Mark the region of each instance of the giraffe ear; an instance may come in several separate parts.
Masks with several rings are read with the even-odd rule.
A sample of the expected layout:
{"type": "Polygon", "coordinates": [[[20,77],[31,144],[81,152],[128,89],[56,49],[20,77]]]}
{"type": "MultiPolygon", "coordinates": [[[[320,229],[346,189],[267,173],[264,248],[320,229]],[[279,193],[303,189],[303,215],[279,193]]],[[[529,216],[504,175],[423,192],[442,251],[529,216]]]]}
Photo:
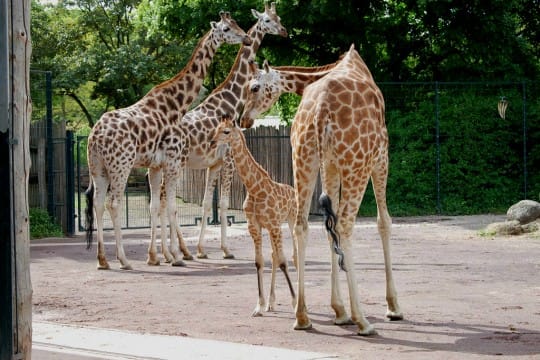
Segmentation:
{"type": "Polygon", "coordinates": [[[217,23],[215,21],[211,21],[210,24],[212,29],[216,29],[217,27],[217,23]]]}
{"type": "Polygon", "coordinates": [[[257,19],[261,18],[262,17],[262,13],[260,13],[256,10],[255,9],[251,9],[253,16],[257,19]]]}

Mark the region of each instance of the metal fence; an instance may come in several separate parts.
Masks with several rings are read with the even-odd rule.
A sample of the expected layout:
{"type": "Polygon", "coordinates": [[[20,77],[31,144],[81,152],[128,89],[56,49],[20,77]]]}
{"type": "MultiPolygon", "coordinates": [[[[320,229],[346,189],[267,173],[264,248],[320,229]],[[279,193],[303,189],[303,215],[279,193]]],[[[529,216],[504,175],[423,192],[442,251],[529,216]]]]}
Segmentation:
{"type": "MultiPolygon", "coordinates": [[[[390,170],[388,184],[388,203],[391,214],[395,216],[437,214],[463,214],[463,208],[470,212],[502,212],[502,207],[492,203],[494,198],[503,199],[508,206],[524,197],[537,199],[540,189],[540,84],[536,82],[446,82],[418,82],[414,83],[379,83],[386,101],[386,120],[390,138],[390,170]],[[498,106],[503,99],[507,106],[504,119],[499,115],[498,106]],[[486,146],[495,140],[500,145],[496,148],[488,150],[486,146]]],[[[276,181],[292,184],[292,169],[288,127],[261,127],[245,131],[247,143],[256,160],[265,168],[276,181]]],[[[183,225],[199,224],[202,213],[201,205],[205,184],[205,171],[185,169],[180,180],[177,193],[179,222],[183,225]]],[[[146,169],[134,169],[127,184],[122,223],[125,228],[148,227],[150,222],[148,192],[144,176],[146,169]]],[[[68,148],[72,145],[74,165],[66,164],[68,172],[54,171],[54,177],[69,177],[69,172],[74,175],[71,199],[76,212],[66,215],[78,220],[78,229],[83,230],[82,216],[86,205],[82,195],[88,184],[88,171],[85,166],[86,138],[78,136],[64,144],[68,148]]],[[[235,174],[230,204],[230,220],[236,222],[245,221],[241,208],[246,193],[239,179],[235,174]]],[[[372,216],[376,214],[375,201],[369,187],[359,214],[372,216]]],[[[212,217],[204,220],[212,223],[219,221],[217,194],[216,190],[212,217]]],[[[67,185],[47,178],[57,192],[67,185]]],[[[318,213],[316,201],[312,201],[311,213],[318,213]]],[[[69,206],[69,195],[64,204],[56,203],[55,207],[69,206]]],[[[317,198],[320,191],[320,181],[313,198],[317,198]]],[[[106,219],[105,226],[110,227],[111,223],[106,219]]]]}

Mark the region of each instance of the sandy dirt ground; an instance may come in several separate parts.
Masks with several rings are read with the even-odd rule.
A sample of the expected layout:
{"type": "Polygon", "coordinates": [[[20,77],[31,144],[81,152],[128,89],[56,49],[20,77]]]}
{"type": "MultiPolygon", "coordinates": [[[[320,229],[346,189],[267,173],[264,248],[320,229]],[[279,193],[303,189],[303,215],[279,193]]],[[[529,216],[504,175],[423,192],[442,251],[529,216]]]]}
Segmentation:
{"type": "MultiPolygon", "coordinates": [[[[360,219],[355,226],[355,267],[363,309],[368,319],[377,329],[378,335],[366,338],[356,335],[356,325],[333,326],[333,312],[330,306],[329,248],[321,222],[311,222],[306,267],[306,299],[314,329],[307,331],[293,331],[294,313],[285,280],[281,273],[277,274],[277,305],[275,311],[265,313],[263,317],[250,317],[257,301],[257,288],[253,244],[244,224],[233,224],[229,229],[228,245],[236,257],[232,260],[223,260],[219,248],[219,228],[211,226],[206,244],[210,259],[187,261],[185,267],[173,267],[164,263],[159,266],[149,266],[145,263],[149,237],[148,229],[125,231],[125,250],[135,270],[123,271],[116,260],[112,232],[106,232],[106,248],[111,270],[96,270],[95,245],[91,251],[86,250],[83,235],[67,239],[49,239],[33,240],[31,248],[31,272],[33,288],[33,319],[39,321],[219,340],[327,353],[345,359],[479,359],[493,356],[540,359],[540,237],[539,233],[509,237],[482,236],[479,231],[491,222],[502,221],[502,216],[395,218],[392,239],[392,254],[399,301],[405,316],[403,321],[390,322],[384,319],[386,308],[383,257],[374,219],[360,219]]],[[[198,228],[182,228],[190,250],[195,252],[198,228]]],[[[265,274],[266,294],[269,286],[270,245],[266,233],[264,250],[267,267],[265,274]]],[[[291,235],[285,227],[285,251],[288,257],[292,254],[291,235]]],[[[344,272],[341,272],[342,294],[347,294],[344,272]]],[[[297,275],[291,262],[290,269],[294,280],[297,275]]]]}

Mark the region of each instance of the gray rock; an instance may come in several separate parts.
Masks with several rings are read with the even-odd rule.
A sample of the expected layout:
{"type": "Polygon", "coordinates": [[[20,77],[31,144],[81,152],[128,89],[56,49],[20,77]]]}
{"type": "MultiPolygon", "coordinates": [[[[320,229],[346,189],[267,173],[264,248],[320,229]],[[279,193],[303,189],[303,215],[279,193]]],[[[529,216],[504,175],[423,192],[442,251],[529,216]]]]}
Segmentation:
{"type": "Polygon", "coordinates": [[[507,220],[517,220],[521,224],[526,224],[540,218],[540,203],[532,200],[522,200],[515,204],[510,207],[507,212],[507,220]]]}

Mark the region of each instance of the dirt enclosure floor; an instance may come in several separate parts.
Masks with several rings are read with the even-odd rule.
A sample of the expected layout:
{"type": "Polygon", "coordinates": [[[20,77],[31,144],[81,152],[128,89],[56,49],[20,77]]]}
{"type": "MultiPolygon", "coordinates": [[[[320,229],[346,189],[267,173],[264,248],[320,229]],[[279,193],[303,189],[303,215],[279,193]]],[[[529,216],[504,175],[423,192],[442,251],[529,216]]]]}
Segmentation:
{"type": "MultiPolygon", "coordinates": [[[[224,260],[219,249],[219,228],[211,226],[206,242],[209,259],[186,261],[186,267],[173,267],[162,262],[161,266],[148,266],[145,262],[150,230],[125,231],[125,250],[135,270],[121,271],[115,256],[112,232],[106,232],[106,248],[111,270],[96,270],[95,243],[91,251],[86,250],[83,236],[67,239],[51,239],[33,240],[31,248],[31,273],[33,288],[33,319],[39,321],[236,342],[326,353],[344,359],[478,359],[495,356],[540,360],[540,233],[508,237],[480,236],[480,230],[490,223],[503,220],[502,216],[395,218],[391,244],[398,298],[405,317],[403,321],[389,322],[384,317],[386,308],[382,250],[374,219],[360,219],[355,226],[355,267],[363,309],[370,322],[377,328],[378,335],[365,338],[356,335],[356,325],[334,326],[330,304],[329,248],[321,222],[311,222],[306,267],[306,299],[313,327],[310,331],[293,331],[294,313],[285,280],[279,270],[277,276],[276,310],[259,317],[250,317],[258,299],[253,244],[244,224],[233,224],[229,229],[228,244],[236,259],[224,260]]],[[[198,228],[181,228],[190,249],[195,254],[198,228]]],[[[270,247],[265,233],[264,255],[268,266],[265,275],[265,292],[268,294],[270,247]]],[[[286,257],[292,254],[290,232],[284,228],[286,257]]],[[[344,273],[341,273],[342,294],[347,295],[344,273]]],[[[291,263],[292,278],[296,280],[296,273],[291,263]]]]}

